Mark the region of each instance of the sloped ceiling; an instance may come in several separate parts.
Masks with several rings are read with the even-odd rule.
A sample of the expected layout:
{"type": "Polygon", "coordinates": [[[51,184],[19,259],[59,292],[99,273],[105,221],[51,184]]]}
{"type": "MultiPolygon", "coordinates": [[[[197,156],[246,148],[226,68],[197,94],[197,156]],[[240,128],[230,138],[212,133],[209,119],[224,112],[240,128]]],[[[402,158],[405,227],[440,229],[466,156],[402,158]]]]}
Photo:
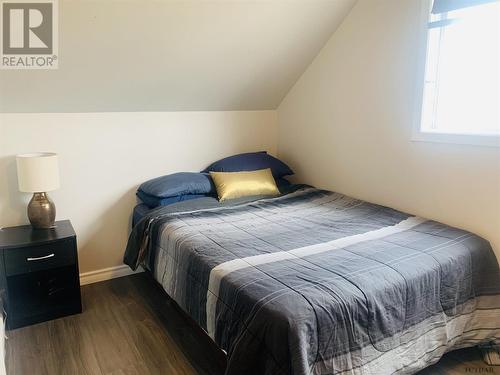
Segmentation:
{"type": "Polygon", "coordinates": [[[227,110],[252,110],[275,109],[292,86],[336,29],[356,0],[199,0],[195,1],[153,0],[116,1],[60,0],[59,69],[54,71],[18,71],[6,70],[0,71],[0,112],[86,112],[131,111],[227,110]]]}

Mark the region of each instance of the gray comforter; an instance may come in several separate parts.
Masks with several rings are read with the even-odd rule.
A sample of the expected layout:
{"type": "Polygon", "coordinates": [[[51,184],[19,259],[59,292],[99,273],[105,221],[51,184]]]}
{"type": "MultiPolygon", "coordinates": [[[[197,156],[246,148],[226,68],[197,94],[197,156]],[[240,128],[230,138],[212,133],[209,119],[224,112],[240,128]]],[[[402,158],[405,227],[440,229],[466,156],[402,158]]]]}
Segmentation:
{"type": "Polygon", "coordinates": [[[141,262],[148,267],[165,290],[208,334],[228,355],[227,374],[375,374],[412,373],[438,360],[445,352],[455,348],[498,343],[500,335],[500,275],[497,261],[488,242],[471,233],[339,194],[307,187],[302,187],[278,198],[234,202],[222,205],[209,198],[157,209],[139,223],[131,234],[125,255],[125,262],[135,269],[141,262]]]}

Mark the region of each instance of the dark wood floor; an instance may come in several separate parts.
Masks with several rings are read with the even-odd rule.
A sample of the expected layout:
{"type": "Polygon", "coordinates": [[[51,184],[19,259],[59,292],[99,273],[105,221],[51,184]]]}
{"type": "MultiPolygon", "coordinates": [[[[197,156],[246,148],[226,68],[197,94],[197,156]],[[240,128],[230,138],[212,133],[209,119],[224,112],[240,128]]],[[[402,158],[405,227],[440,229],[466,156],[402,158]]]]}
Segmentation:
{"type": "MultiPolygon", "coordinates": [[[[64,374],[117,374],[204,374],[217,375],[224,373],[225,357],[195,325],[184,315],[180,313],[174,303],[166,297],[157,285],[145,273],[81,287],[84,310],[81,314],[7,332],[7,373],[11,375],[64,374]]],[[[481,359],[480,354],[475,348],[449,353],[437,364],[425,370],[421,375],[448,374],[500,374],[500,368],[487,366],[481,359]]]]}

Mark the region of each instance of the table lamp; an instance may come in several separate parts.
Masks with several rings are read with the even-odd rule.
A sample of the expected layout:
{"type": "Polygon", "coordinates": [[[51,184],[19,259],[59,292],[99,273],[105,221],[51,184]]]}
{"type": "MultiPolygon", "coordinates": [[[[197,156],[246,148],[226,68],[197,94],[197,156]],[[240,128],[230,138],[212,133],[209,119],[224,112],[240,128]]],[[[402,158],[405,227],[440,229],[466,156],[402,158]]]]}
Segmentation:
{"type": "Polygon", "coordinates": [[[55,206],[53,202],[49,197],[47,193],[49,191],[56,190],[59,186],[58,155],[55,153],[39,153],[33,153],[16,155],[19,191],[24,192],[30,192],[34,194],[28,205],[27,211],[29,220],[32,226],[37,229],[46,229],[54,227],[56,212],[55,206]]]}

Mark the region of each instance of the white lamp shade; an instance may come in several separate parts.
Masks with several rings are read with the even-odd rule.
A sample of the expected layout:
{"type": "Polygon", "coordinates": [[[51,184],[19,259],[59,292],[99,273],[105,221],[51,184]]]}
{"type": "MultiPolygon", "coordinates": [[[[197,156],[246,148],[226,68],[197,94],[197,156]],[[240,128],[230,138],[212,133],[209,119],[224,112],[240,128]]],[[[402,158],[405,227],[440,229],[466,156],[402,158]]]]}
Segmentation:
{"type": "Polygon", "coordinates": [[[19,190],[23,192],[46,192],[58,189],[59,187],[59,179],[58,156],[56,153],[30,153],[29,154],[16,155],[18,180],[19,190]]]}

